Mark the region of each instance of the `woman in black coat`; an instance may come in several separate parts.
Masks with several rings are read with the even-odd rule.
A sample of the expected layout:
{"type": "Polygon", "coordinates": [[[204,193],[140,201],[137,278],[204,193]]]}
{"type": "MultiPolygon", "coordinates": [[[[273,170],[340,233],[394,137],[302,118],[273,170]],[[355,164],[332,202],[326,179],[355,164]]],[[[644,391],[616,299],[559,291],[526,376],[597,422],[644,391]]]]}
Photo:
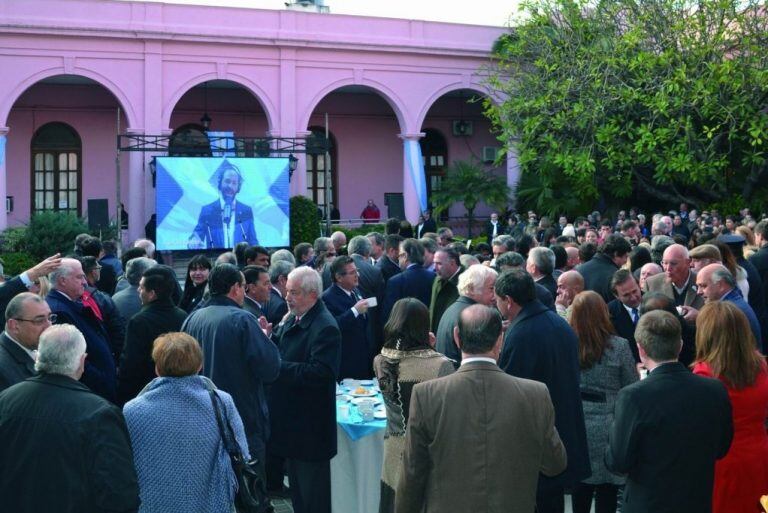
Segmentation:
{"type": "Polygon", "coordinates": [[[184,289],[179,307],[190,314],[200,302],[204,294],[206,287],[209,273],[212,267],[210,260],[204,255],[196,255],[190,261],[188,265],[184,289]]]}

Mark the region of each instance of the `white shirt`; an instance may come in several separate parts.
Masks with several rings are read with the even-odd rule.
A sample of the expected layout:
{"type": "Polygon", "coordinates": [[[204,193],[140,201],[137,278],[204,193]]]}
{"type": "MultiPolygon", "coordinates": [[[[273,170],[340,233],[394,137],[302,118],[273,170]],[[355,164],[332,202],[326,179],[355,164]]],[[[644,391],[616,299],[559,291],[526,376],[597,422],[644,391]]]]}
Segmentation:
{"type": "Polygon", "coordinates": [[[496,360],[493,359],[488,357],[471,357],[462,359],[460,366],[464,366],[466,364],[474,362],[484,362],[491,363],[495,365],[497,364],[496,360]]]}
{"type": "MultiPolygon", "coordinates": [[[[358,296],[351,291],[348,291],[342,287],[340,285],[336,284],[337,287],[348,295],[348,297],[351,297],[357,301],[358,300],[358,296]]],[[[356,319],[360,314],[354,306],[351,309],[356,319]]]]}
{"type": "MultiPolygon", "coordinates": [[[[634,309],[622,303],[622,305],[627,311],[631,320],[633,321],[633,325],[635,321],[635,319],[633,317],[633,315],[632,310],[634,309]]],[[[638,316],[638,321],[639,319],[639,308],[635,308],[634,310],[636,311],[638,316]]]]}
{"type": "Polygon", "coordinates": [[[226,248],[230,248],[234,247],[234,240],[236,221],[235,222],[236,200],[232,199],[229,223],[230,224],[224,223],[225,203],[224,199],[220,197],[220,202],[222,218],[222,228],[224,236],[224,245],[226,248]]]}

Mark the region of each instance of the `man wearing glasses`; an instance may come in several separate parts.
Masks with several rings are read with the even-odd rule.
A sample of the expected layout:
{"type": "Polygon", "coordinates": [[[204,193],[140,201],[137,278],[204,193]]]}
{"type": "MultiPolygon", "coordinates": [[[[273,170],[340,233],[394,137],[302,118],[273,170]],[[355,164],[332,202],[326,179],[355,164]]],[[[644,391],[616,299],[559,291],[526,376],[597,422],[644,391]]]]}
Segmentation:
{"type": "Polygon", "coordinates": [[[51,313],[48,305],[42,297],[29,292],[24,292],[15,296],[9,303],[5,311],[6,316],[5,329],[0,335],[0,391],[35,375],[34,366],[39,338],[43,331],[56,321],[56,315],[51,313]]]}

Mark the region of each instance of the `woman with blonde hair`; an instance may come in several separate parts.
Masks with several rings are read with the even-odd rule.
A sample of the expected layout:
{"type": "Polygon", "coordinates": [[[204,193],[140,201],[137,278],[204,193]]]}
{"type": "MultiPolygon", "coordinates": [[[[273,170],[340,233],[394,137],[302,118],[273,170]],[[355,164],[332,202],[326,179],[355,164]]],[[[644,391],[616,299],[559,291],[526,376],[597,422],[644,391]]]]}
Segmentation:
{"type": "Polygon", "coordinates": [[[747,259],[759,249],[756,244],[755,236],[752,229],[745,225],[741,225],[735,228],[735,232],[743,236],[745,240],[745,243],[742,249],[744,259],[747,259]]]}
{"type": "Polygon", "coordinates": [[[608,471],[603,460],[608,443],[608,429],[613,420],[615,399],[620,389],[640,379],[628,340],[617,336],[611,323],[607,306],[601,296],[593,291],[583,291],[573,299],[569,323],[579,338],[579,361],[581,369],[580,385],[592,476],[576,486],[573,492],[573,513],[589,513],[594,495],[596,513],[612,513],[616,511],[618,487],[624,484],[625,478],[608,471]]]}
{"type": "Polygon", "coordinates": [[[732,408],[734,435],[729,451],[724,458],[716,462],[713,495],[713,513],[737,513],[756,512],[760,510],[758,500],[768,489],[768,437],[764,424],[768,407],[768,369],[762,355],[756,350],[757,345],[745,314],[730,301],[714,301],[706,304],[699,313],[696,322],[696,361],[692,371],[700,375],[719,379],[727,388],[732,408]]]}
{"type": "Polygon", "coordinates": [[[185,513],[189,512],[232,513],[237,485],[229,456],[225,449],[216,417],[210,387],[218,397],[223,422],[230,425],[246,462],[249,458],[248,447],[241,418],[230,395],[216,388],[211,381],[197,373],[202,369],[203,355],[198,341],[187,333],[173,332],[159,336],[154,342],[152,354],[158,376],[146,386],[138,396],[125,405],[124,413],[134,452],[134,461],[138,477],[141,502],[139,512],[185,513]]]}

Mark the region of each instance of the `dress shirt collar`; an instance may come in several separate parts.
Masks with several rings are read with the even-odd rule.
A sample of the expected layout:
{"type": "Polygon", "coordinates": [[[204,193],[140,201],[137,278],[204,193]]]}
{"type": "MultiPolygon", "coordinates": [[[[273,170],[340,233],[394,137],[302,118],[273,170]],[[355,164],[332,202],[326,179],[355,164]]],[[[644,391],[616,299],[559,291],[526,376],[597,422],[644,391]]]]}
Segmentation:
{"type": "Polygon", "coordinates": [[[8,338],[9,339],[21,348],[32,360],[34,362],[36,361],[37,351],[35,350],[31,350],[16,340],[6,331],[5,333],[8,338]]]}
{"type": "Polygon", "coordinates": [[[468,358],[463,358],[460,365],[463,366],[466,364],[474,362],[484,362],[491,363],[495,365],[498,363],[493,358],[485,357],[470,357],[468,358]]]}
{"type": "Polygon", "coordinates": [[[272,288],[279,296],[281,298],[283,297],[282,294],[278,288],[276,288],[273,284],[272,288]]]}

